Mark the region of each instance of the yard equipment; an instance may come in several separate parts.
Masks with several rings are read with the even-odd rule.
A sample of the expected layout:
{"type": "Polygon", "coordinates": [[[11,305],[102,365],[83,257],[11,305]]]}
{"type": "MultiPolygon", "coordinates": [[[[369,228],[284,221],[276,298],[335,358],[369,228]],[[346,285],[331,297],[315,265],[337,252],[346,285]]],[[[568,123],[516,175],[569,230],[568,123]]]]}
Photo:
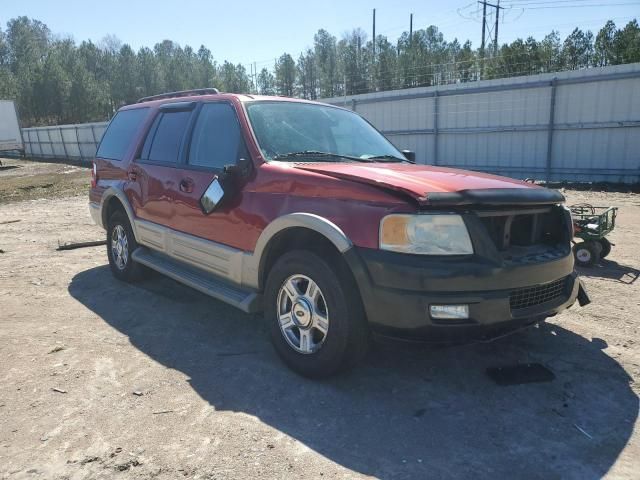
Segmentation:
{"type": "Polygon", "coordinates": [[[584,267],[591,266],[599,262],[599,260],[608,256],[611,250],[613,244],[605,237],[614,229],[618,207],[600,207],[587,204],[574,205],[569,207],[572,213],[574,229],[574,237],[581,239],[581,242],[574,242],[574,253],[577,264],[584,267]]]}

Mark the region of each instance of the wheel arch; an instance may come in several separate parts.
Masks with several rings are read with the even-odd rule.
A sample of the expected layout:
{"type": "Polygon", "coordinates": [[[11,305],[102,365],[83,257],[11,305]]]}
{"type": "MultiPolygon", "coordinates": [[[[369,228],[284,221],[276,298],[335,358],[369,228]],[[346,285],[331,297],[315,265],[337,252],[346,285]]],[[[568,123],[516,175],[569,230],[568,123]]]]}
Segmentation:
{"type": "Polygon", "coordinates": [[[138,241],[138,236],[134,219],[133,211],[126,196],[123,191],[115,187],[109,187],[105,192],[102,197],[100,210],[101,214],[102,225],[106,229],[108,225],[108,220],[113,213],[118,210],[122,210],[127,216],[134,236],[138,241]]]}
{"type": "Polygon", "coordinates": [[[269,224],[263,231],[258,240],[253,255],[255,270],[253,284],[262,291],[270,267],[275,261],[286,249],[300,247],[304,245],[306,248],[323,250],[328,248],[338,254],[342,254],[349,250],[353,245],[342,229],[326,218],[314,214],[302,213],[293,213],[280,217],[269,224]]]}

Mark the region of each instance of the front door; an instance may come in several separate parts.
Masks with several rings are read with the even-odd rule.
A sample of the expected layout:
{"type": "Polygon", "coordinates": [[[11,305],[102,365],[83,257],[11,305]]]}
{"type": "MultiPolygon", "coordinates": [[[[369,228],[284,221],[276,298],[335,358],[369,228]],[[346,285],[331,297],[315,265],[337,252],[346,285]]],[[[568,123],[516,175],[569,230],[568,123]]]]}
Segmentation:
{"type": "Polygon", "coordinates": [[[236,191],[232,198],[227,199],[210,214],[204,213],[200,203],[203,194],[214,180],[222,173],[225,166],[236,164],[241,157],[248,158],[237,116],[233,106],[226,100],[201,104],[190,137],[190,144],[186,147],[182,165],[178,168],[179,174],[171,193],[174,211],[170,224],[173,229],[240,249],[243,243],[242,238],[246,225],[242,218],[243,202],[242,191],[236,191]]]}

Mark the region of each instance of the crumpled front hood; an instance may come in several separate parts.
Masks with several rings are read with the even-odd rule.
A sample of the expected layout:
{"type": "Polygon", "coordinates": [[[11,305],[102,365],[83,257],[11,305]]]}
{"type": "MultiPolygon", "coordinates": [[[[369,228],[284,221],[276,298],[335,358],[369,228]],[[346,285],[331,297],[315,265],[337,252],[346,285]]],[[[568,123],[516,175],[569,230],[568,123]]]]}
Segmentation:
{"type": "Polygon", "coordinates": [[[488,205],[526,204],[548,204],[564,202],[564,198],[559,192],[521,181],[489,174],[457,169],[402,163],[295,163],[295,168],[377,186],[403,193],[410,196],[421,205],[431,205],[435,206],[483,204],[488,205]]]}

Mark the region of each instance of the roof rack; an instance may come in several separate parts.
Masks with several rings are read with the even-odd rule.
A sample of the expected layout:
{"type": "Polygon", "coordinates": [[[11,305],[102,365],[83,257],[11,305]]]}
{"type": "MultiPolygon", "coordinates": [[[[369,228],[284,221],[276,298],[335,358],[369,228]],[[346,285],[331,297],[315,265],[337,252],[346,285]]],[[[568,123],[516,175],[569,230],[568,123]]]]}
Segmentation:
{"type": "Polygon", "coordinates": [[[179,91],[163,93],[161,94],[140,98],[136,103],[141,103],[156,100],[171,98],[187,97],[190,96],[201,95],[220,94],[219,90],[215,88],[202,88],[198,89],[195,89],[179,91]]]}

